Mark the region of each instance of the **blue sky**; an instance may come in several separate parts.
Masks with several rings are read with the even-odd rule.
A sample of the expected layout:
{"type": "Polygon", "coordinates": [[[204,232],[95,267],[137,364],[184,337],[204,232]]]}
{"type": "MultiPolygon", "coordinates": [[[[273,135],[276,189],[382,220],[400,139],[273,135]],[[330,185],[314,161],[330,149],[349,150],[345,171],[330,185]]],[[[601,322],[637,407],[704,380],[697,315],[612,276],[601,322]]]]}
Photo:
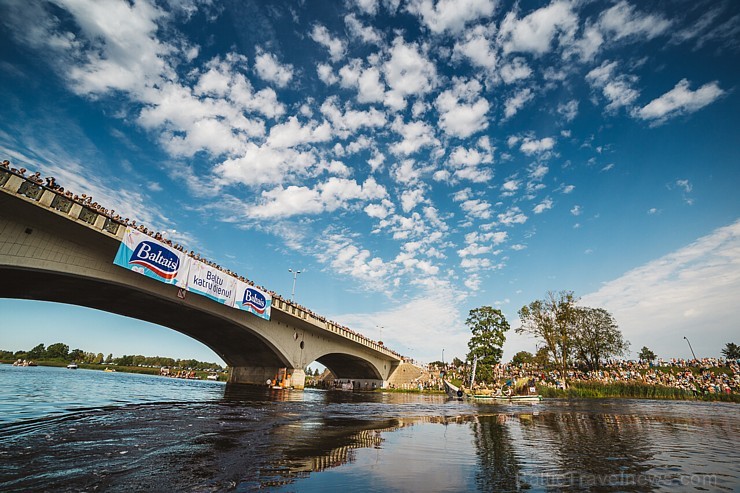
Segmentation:
{"type": "MultiPolygon", "coordinates": [[[[49,2],[0,0],[0,101],[0,153],[15,164],[53,176],[66,188],[84,194],[287,297],[294,281],[288,269],[300,269],[295,300],[377,340],[422,361],[465,356],[469,334],[464,322],[469,309],[487,304],[500,308],[513,326],[504,349],[507,359],[520,349],[534,350],[535,341],[515,334],[518,309],[552,290],[573,290],[585,304],[612,312],[635,353],[645,344],[664,357],[689,357],[686,335],[699,355],[717,356],[726,342],[736,341],[740,285],[739,102],[740,4],[731,1],[601,2],[597,1],[501,2],[486,0],[385,0],[278,2],[59,0],[49,2]]],[[[1,300],[0,348],[14,350],[60,341],[89,351],[218,359],[209,349],[168,329],[86,309],[26,301],[1,300]]]]}

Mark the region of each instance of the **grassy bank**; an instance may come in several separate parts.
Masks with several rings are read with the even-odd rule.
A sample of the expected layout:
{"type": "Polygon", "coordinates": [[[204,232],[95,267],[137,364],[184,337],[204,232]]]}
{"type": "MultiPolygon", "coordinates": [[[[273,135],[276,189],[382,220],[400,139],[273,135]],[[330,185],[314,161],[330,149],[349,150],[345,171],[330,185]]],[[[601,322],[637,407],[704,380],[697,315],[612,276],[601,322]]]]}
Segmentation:
{"type": "Polygon", "coordinates": [[[695,396],[692,392],[670,387],[637,383],[616,383],[604,384],[589,382],[575,382],[566,390],[556,389],[546,386],[538,386],[538,391],[543,397],[550,398],[630,398],[651,399],[696,400],[730,402],[740,403],[740,395],[734,394],[700,394],[695,396]]]}

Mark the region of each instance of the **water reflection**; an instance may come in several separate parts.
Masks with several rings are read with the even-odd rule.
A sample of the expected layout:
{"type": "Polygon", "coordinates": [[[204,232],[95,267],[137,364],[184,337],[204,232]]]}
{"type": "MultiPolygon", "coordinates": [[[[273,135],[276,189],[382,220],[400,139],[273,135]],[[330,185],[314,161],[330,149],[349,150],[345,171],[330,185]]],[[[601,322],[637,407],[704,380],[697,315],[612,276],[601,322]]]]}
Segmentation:
{"type": "Polygon", "coordinates": [[[529,489],[530,485],[522,479],[521,467],[507,422],[507,415],[503,414],[478,416],[471,423],[479,466],[476,472],[476,483],[480,491],[520,491],[524,489],[529,489]]]}

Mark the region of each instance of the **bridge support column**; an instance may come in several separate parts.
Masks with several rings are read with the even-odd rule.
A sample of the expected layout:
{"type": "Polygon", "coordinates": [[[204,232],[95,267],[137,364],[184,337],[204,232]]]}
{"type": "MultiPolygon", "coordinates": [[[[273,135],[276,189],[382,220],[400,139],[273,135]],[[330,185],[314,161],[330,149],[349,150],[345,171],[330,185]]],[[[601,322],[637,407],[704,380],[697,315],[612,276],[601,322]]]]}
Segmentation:
{"type": "MultiPolygon", "coordinates": [[[[269,379],[274,385],[276,376],[280,374],[280,368],[268,367],[232,367],[228,383],[251,384],[264,386],[269,379]]],[[[292,369],[288,368],[287,372],[285,385],[298,389],[303,389],[305,385],[305,373],[303,369],[292,369]]]]}
{"type": "Polygon", "coordinates": [[[305,371],[302,369],[293,369],[291,376],[291,384],[294,389],[304,389],[305,383],[305,371]]]}

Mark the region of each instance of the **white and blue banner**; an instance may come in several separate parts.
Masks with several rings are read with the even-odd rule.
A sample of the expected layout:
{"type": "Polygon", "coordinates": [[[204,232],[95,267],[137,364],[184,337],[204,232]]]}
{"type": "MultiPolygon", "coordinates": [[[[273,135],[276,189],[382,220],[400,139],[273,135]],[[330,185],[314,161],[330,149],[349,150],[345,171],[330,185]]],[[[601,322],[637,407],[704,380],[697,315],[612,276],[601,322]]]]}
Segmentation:
{"type": "Polygon", "coordinates": [[[237,280],[236,285],[235,297],[233,304],[234,308],[249,312],[269,321],[272,301],[271,295],[247,283],[237,280]]]}
{"type": "Polygon", "coordinates": [[[237,280],[236,278],[206,264],[200,261],[192,260],[190,266],[186,289],[189,291],[205,296],[220,303],[232,306],[237,280]]]}
{"type": "Polygon", "coordinates": [[[114,264],[168,284],[173,284],[179,287],[186,287],[191,259],[184,253],[174,249],[131,227],[127,227],[124,236],[114,260],[114,264]]]}

